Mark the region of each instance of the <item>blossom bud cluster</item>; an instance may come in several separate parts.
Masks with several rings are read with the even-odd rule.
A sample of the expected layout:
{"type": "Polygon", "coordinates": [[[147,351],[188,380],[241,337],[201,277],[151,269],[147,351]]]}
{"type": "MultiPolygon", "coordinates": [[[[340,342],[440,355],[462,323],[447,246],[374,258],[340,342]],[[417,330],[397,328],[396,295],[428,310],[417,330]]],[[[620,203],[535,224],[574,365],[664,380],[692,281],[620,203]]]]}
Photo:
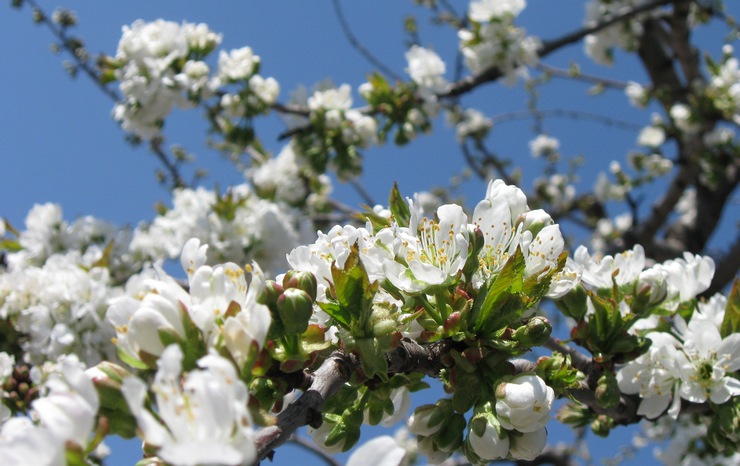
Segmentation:
{"type": "Polygon", "coordinates": [[[327,129],[337,131],[341,142],[346,145],[357,145],[361,147],[367,147],[376,142],[377,124],[374,118],[363,114],[359,111],[352,108],[353,99],[351,93],[351,88],[347,83],[335,88],[331,88],[315,91],[308,99],[308,106],[311,112],[311,122],[322,122],[327,129]]]}
{"type": "Polygon", "coordinates": [[[90,378],[85,374],[85,365],[72,355],[59,358],[57,363],[48,362],[34,368],[31,375],[35,384],[41,388],[42,396],[32,402],[32,413],[37,422],[33,422],[30,417],[13,417],[4,421],[0,430],[0,463],[5,464],[65,464],[71,455],[79,455],[86,449],[96,452],[99,459],[106,455],[107,447],[96,444],[102,439],[93,439],[91,435],[95,426],[99,402],[97,393],[90,378]]]}
{"type": "Polygon", "coordinates": [[[212,74],[207,58],[221,42],[221,35],[210,31],[205,24],[177,23],[161,20],[151,22],[137,21],[123,29],[116,56],[103,62],[105,79],[118,80],[124,98],[113,109],[114,118],[121,123],[123,128],[142,139],[148,140],[159,135],[165,120],[174,107],[191,108],[216,95],[221,95],[217,107],[224,113],[215,119],[219,129],[226,134],[235,126],[230,120],[267,112],[276,101],[280,89],[276,79],[259,75],[260,58],[248,47],[227,51],[220,51],[216,71],[212,74]]]}
{"type": "Polygon", "coordinates": [[[425,405],[418,407],[408,421],[409,430],[418,436],[419,451],[435,463],[442,462],[460,447],[471,462],[475,464],[501,459],[528,460],[534,459],[544,448],[547,438],[545,426],[549,420],[555,397],[553,390],[537,375],[520,374],[498,385],[493,399],[476,407],[474,416],[468,422],[458,413],[454,413],[450,400],[442,399],[435,405],[425,405]],[[455,422],[456,416],[460,416],[460,426],[455,422]],[[463,434],[467,423],[467,434],[463,434]]]}
{"type": "MultiPolygon", "coordinates": [[[[187,240],[195,236],[212,247],[211,264],[231,261],[242,264],[256,259],[269,273],[285,268],[284,257],[293,247],[304,242],[312,233],[312,225],[296,208],[285,205],[279,199],[275,202],[260,198],[247,184],[233,186],[225,195],[203,188],[180,188],[173,192],[173,207],[157,217],[148,225],[140,225],[134,233],[131,246],[133,250],[145,257],[161,257],[176,258],[187,240]]],[[[268,186],[269,180],[262,177],[260,181],[262,187],[268,186]]]]}
{"type": "MultiPolygon", "coordinates": [[[[660,14],[656,11],[652,10],[637,15],[630,19],[602,29],[596,33],[588,35],[585,40],[585,53],[597,63],[608,65],[612,64],[614,60],[614,48],[618,47],[627,50],[633,50],[637,47],[639,39],[643,31],[642,23],[647,17],[660,14]]],[[[618,15],[626,9],[631,9],[641,4],[641,0],[590,0],[586,8],[586,17],[583,24],[588,27],[618,15]]]]}
{"type": "Polygon", "coordinates": [[[514,25],[514,20],[527,4],[524,0],[514,0],[502,2],[495,0],[476,0],[470,4],[468,14],[469,19],[476,27],[471,30],[463,29],[459,31],[460,48],[467,66],[474,75],[478,75],[491,68],[495,67],[499,69],[509,83],[513,83],[520,75],[526,75],[526,66],[533,66],[539,61],[538,50],[542,44],[538,38],[526,35],[526,31],[514,25]]]}
{"type": "Polygon", "coordinates": [[[206,245],[201,246],[199,240],[191,239],[186,244],[181,255],[181,264],[188,277],[188,291],[155,265],[154,273],[133,276],[126,285],[127,294],[113,301],[106,317],[115,327],[117,337],[115,341],[120,353],[136,366],[155,367],[158,359],[172,341],[195,352],[199,348],[210,348],[227,351],[240,368],[245,368],[254,358],[254,351],[264,346],[271,319],[269,309],[256,301],[264,285],[263,273],[255,263],[250,269],[253,277],[251,286],[247,285],[244,269],[233,263],[226,263],[212,267],[207,265],[206,245]]]}

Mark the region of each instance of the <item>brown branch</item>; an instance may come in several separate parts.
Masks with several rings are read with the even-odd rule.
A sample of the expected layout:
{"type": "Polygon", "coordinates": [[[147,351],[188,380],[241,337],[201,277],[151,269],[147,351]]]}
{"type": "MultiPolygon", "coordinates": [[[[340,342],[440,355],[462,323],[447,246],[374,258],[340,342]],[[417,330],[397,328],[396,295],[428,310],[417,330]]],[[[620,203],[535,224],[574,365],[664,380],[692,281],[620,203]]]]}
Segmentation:
{"type": "Polygon", "coordinates": [[[254,463],[256,466],[273,451],[287,441],[300,427],[307,425],[318,428],[322,423],[322,408],[327,399],[334,395],[350,378],[356,367],[352,358],[336,351],[328,358],[324,362],[312,376],[310,386],[298,399],[279,414],[275,425],[263,428],[257,433],[255,443],[258,455],[254,463]]]}
{"type": "Polygon", "coordinates": [[[592,361],[590,357],[569,346],[563,345],[559,339],[551,336],[543,346],[552,351],[559,352],[565,355],[569,355],[571,358],[571,362],[574,367],[585,374],[589,374],[592,370],[592,361]]]}
{"type": "MultiPolygon", "coordinates": [[[[318,428],[322,423],[322,410],[324,403],[340,389],[361,366],[359,359],[352,354],[346,355],[340,352],[334,352],[307,380],[308,386],[300,398],[278,415],[275,425],[263,428],[256,435],[257,458],[254,464],[256,465],[289,439],[301,427],[307,425],[318,428]]],[[[437,378],[444,367],[442,363],[443,356],[451,350],[456,343],[448,340],[443,340],[422,346],[410,339],[403,338],[396,349],[385,354],[390,373],[402,373],[417,372],[437,378]]]]}
{"type": "Polygon", "coordinates": [[[168,156],[162,147],[163,138],[159,137],[155,137],[150,142],[149,147],[150,149],[165,167],[171,179],[171,184],[173,189],[186,186],[180,174],[176,164],[170,160],[168,156]]]}

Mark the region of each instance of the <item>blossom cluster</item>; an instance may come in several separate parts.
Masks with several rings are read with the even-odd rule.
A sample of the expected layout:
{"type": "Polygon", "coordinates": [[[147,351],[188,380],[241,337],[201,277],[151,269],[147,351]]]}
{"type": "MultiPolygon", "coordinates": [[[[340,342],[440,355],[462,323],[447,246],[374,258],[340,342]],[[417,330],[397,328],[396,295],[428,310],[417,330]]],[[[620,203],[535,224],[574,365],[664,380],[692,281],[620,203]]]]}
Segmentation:
{"type": "MultiPolygon", "coordinates": [[[[585,40],[585,53],[597,63],[608,65],[612,64],[614,60],[614,48],[618,47],[627,50],[633,50],[637,47],[639,39],[643,32],[642,22],[646,18],[659,13],[651,11],[637,15],[630,19],[605,28],[596,33],[588,35],[585,40]]],[[[592,0],[587,4],[584,25],[592,26],[602,21],[610,19],[624,12],[644,4],[646,0],[620,0],[616,1],[604,0],[592,0]]]]}
{"type": "Polygon", "coordinates": [[[460,48],[467,66],[474,76],[495,67],[512,83],[521,75],[526,76],[526,67],[535,65],[539,61],[538,50],[541,46],[541,42],[538,38],[526,35],[526,30],[514,25],[514,21],[527,4],[524,0],[514,0],[502,2],[494,0],[477,0],[470,3],[468,17],[475,28],[459,30],[460,48]]]}
{"type": "Polygon", "coordinates": [[[206,24],[177,23],[160,19],[152,22],[136,21],[131,25],[124,27],[115,57],[109,57],[105,63],[105,78],[118,81],[124,99],[114,107],[113,114],[125,130],[144,140],[149,140],[159,135],[165,119],[175,107],[191,108],[215,96],[220,97],[217,105],[223,112],[216,122],[222,132],[227,133],[234,127],[232,120],[267,112],[276,101],[280,88],[275,78],[265,78],[259,74],[260,58],[248,47],[227,51],[220,51],[214,73],[206,60],[221,42],[222,36],[209,30],[206,24]]]}
{"type": "MultiPolygon", "coordinates": [[[[229,191],[222,195],[204,188],[184,188],[173,191],[173,207],[155,218],[149,225],[143,224],[135,230],[131,244],[132,249],[145,257],[156,257],[177,258],[185,242],[193,236],[212,246],[211,264],[229,261],[245,263],[256,258],[269,272],[284,269],[284,257],[292,248],[304,242],[312,233],[312,223],[304,218],[300,210],[282,203],[262,199],[246,184],[232,186],[229,191]]],[[[269,178],[262,176],[259,183],[265,188],[278,173],[273,173],[269,178]]]]}
{"type": "MultiPolygon", "coordinates": [[[[547,434],[545,427],[549,419],[555,397],[553,389],[547,386],[539,376],[530,374],[520,374],[507,382],[503,382],[496,388],[494,400],[482,405],[468,423],[468,429],[463,450],[468,459],[475,464],[501,459],[532,460],[540,453],[546,444],[547,434]]],[[[459,445],[446,439],[445,433],[451,416],[451,407],[444,399],[434,405],[424,405],[417,408],[408,421],[409,430],[417,436],[419,451],[427,457],[431,463],[438,464],[447,459],[459,445]]]]}

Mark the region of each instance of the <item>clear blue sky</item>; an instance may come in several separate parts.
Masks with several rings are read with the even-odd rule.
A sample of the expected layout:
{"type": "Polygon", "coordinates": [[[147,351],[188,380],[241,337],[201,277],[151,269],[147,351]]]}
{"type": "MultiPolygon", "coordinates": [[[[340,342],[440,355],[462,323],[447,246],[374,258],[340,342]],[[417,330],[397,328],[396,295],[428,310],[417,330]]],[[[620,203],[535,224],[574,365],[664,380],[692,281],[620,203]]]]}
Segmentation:
{"type": "MultiPolygon", "coordinates": [[[[156,201],[170,202],[168,193],[156,183],[152,172],[160,166],[144,147],[131,148],[110,115],[113,103],[83,75],[72,81],[62,70],[61,59],[50,52],[51,35],[44,28],[33,25],[28,8],[16,12],[5,3],[0,10],[0,141],[0,215],[20,228],[27,212],[35,203],[54,202],[61,204],[67,220],[90,214],[124,226],[153,218],[156,201]]],[[[286,101],[291,90],[302,84],[309,86],[325,78],[357,87],[373,68],[347,43],[329,1],[157,2],[134,0],[122,2],[69,1],[62,3],[77,13],[81,24],[76,30],[93,53],[115,54],[121,28],[137,19],[203,22],[224,35],[221,48],[228,49],[249,45],[262,59],[261,75],[275,77],[281,84],[280,101],[286,101]]],[[[433,136],[423,136],[403,149],[388,145],[366,151],[366,172],[360,180],[377,201],[384,203],[394,180],[398,180],[404,195],[446,183],[464,164],[452,130],[439,119],[433,136]]],[[[406,65],[402,19],[406,14],[419,13],[421,44],[436,49],[448,62],[448,77],[452,76],[452,58],[458,44],[452,31],[429,24],[422,9],[414,8],[411,1],[381,0],[370,2],[344,2],[346,16],[358,38],[387,65],[401,75],[406,65]]],[[[545,131],[560,139],[563,156],[585,155],[588,169],[583,174],[585,186],[593,183],[597,169],[605,169],[611,159],[623,160],[626,153],[635,147],[636,133],[586,122],[560,119],[545,121],[545,131]]],[[[620,92],[612,91],[589,99],[586,85],[560,82],[543,89],[540,107],[607,113],[633,123],[647,124],[650,114],[632,109],[620,92]]],[[[198,166],[209,168],[211,175],[204,184],[224,187],[244,180],[220,156],[204,146],[207,125],[197,112],[175,114],[165,132],[169,143],[179,143],[198,156],[198,166]]],[[[579,28],[584,12],[583,2],[532,1],[519,20],[529,32],[546,40],[579,28]]],[[[532,161],[527,144],[533,137],[531,121],[519,121],[496,127],[487,142],[492,149],[522,162],[528,182],[538,173],[539,161],[532,161]]],[[[463,103],[493,115],[526,109],[526,98],[520,87],[508,88],[498,82],[464,98],[463,103]]],[[[584,60],[580,44],[547,57],[546,64],[566,68],[572,60],[584,64],[583,71],[615,79],[646,80],[626,55],[619,54],[614,68],[597,67],[584,60]]],[[[275,116],[257,125],[258,134],[268,149],[278,152],[281,146],[274,138],[285,128],[275,116]]],[[[611,457],[630,436],[618,435],[615,439],[591,441],[594,458],[611,457]]],[[[481,182],[470,182],[463,190],[470,202],[481,198],[486,186],[481,182]]],[[[349,187],[336,185],[335,197],[356,206],[360,201],[349,187]]],[[[280,452],[276,464],[294,464],[296,455],[280,452]]],[[[132,464],[132,455],[107,463],[113,465],[132,464]]],[[[553,423],[550,442],[554,444],[562,436],[553,423]]],[[[41,1],[49,14],[59,3],[41,1]]],[[[728,0],[727,4],[738,17],[739,4],[728,0]]],[[[718,32],[702,30],[702,36],[718,38],[718,32]]],[[[461,12],[467,2],[453,2],[461,12]]],[[[303,466],[315,464],[301,458],[303,466]]],[[[719,45],[710,52],[719,55],[719,45]]]]}

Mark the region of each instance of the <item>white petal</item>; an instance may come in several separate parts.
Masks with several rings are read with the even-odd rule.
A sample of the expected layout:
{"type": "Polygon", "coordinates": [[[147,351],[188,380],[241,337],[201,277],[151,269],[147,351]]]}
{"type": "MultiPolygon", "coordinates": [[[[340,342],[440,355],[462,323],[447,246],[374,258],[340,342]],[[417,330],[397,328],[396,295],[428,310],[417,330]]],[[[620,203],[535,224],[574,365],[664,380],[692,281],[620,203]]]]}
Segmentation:
{"type": "Polygon", "coordinates": [[[355,450],[348,460],[345,466],[399,466],[406,452],[391,436],[379,436],[367,442],[355,450]]]}

